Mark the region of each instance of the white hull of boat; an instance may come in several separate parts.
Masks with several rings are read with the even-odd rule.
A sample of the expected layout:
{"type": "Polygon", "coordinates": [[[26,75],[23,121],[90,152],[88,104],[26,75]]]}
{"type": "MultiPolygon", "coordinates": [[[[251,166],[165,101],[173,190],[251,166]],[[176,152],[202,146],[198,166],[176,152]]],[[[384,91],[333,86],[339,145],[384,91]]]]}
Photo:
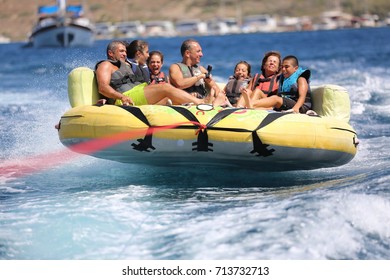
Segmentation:
{"type": "Polygon", "coordinates": [[[81,26],[75,25],[59,26],[53,25],[51,26],[47,26],[37,30],[33,33],[31,37],[32,45],[37,48],[44,47],[89,47],[93,44],[94,40],[94,35],[92,30],[88,28],[81,26]]]}

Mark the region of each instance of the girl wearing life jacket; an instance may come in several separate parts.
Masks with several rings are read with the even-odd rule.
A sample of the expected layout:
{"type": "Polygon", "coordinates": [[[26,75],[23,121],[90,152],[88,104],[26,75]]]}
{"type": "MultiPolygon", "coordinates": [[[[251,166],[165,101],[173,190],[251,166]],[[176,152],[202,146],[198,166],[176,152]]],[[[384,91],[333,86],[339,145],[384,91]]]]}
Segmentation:
{"type": "Polygon", "coordinates": [[[164,57],[162,52],[158,51],[151,51],[149,54],[149,59],[148,57],[147,64],[149,69],[150,75],[150,83],[153,84],[168,83],[169,81],[168,77],[165,73],[161,71],[163,64],[164,57]]]}
{"type": "Polygon", "coordinates": [[[234,69],[234,75],[229,77],[229,79],[224,89],[224,91],[230,103],[230,104],[234,106],[237,102],[238,101],[241,94],[240,89],[243,87],[247,87],[250,81],[251,75],[251,66],[248,62],[244,61],[239,61],[236,65],[234,69]]]}
{"type": "Polygon", "coordinates": [[[253,108],[263,109],[271,107],[278,111],[285,111],[290,110],[295,113],[305,113],[311,109],[311,100],[309,83],[309,79],[311,74],[310,70],[305,70],[299,67],[298,59],[294,56],[289,55],[284,58],[282,64],[282,77],[280,82],[278,95],[273,95],[268,97],[253,101],[249,97],[243,90],[242,94],[246,102],[246,107],[253,108]]]}
{"type": "MultiPolygon", "coordinates": [[[[249,95],[252,100],[258,100],[258,99],[277,94],[279,85],[280,76],[280,68],[281,56],[279,52],[275,51],[268,51],[264,56],[262,60],[261,69],[261,73],[256,73],[253,78],[252,78],[246,91],[247,95],[249,95]]],[[[237,107],[241,107],[245,105],[245,100],[241,97],[237,103],[237,107]]]]}
{"type": "Polygon", "coordinates": [[[150,77],[149,70],[147,64],[147,60],[149,57],[149,50],[147,41],[138,40],[134,40],[126,46],[127,52],[127,61],[131,66],[136,76],[140,78],[141,82],[149,84],[150,82],[150,77]]]}

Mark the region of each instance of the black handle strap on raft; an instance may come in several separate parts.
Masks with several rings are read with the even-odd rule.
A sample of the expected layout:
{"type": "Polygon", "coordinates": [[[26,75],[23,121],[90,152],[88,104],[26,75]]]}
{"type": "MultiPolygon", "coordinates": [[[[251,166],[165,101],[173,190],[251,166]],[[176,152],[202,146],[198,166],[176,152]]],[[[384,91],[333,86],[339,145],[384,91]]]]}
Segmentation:
{"type": "Polygon", "coordinates": [[[150,127],[151,126],[147,118],[144,114],[139,107],[131,106],[120,106],[124,109],[132,114],[145,124],[150,127]]]}
{"type": "MultiPolygon", "coordinates": [[[[207,129],[213,129],[213,126],[226,117],[241,108],[235,108],[233,109],[229,109],[223,110],[219,112],[207,123],[203,129],[199,129],[197,133],[198,136],[197,141],[192,143],[193,151],[201,151],[205,152],[212,151],[213,143],[208,142],[208,136],[207,129]]],[[[199,121],[195,115],[186,108],[182,107],[172,106],[170,107],[175,110],[186,118],[190,121],[194,122],[199,123],[199,121]]],[[[181,127],[176,127],[179,128],[181,127]]]]}
{"type": "Polygon", "coordinates": [[[213,129],[215,124],[222,120],[233,113],[238,110],[240,110],[240,108],[234,108],[232,109],[226,109],[218,112],[206,125],[206,129],[200,131],[198,135],[198,141],[193,143],[192,145],[195,146],[196,144],[197,148],[197,151],[212,151],[212,149],[207,148],[214,145],[213,144],[208,142],[207,128],[213,129]]]}
{"type": "Polygon", "coordinates": [[[250,153],[252,154],[256,154],[256,156],[260,156],[265,157],[271,156],[275,150],[276,149],[268,149],[268,145],[263,143],[257,133],[258,130],[268,125],[277,119],[286,115],[286,113],[269,113],[260,123],[256,129],[252,131],[252,135],[253,149],[250,153]]]}
{"type": "Polygon", "coordinates": [[[357,147],[360,142],[355,131],[348,129],[336,127],[331,127],[331,129],[345,131],[349,132],[353,134],[352,142],[355,148],[357,147]]]}
{"type": "MultiPolygon", "coordinates": [[[[213,151],[211,147],[214,145],[211,143],[209,143],[208,139],[207,128],[205,129],[199,129],[197,132],[197,141],[192,143],[193,148],[191,149],[194,151],[202,151],[204,152],[213,151]]],[[[179,113],[183,116],[188,120],[195,123],[199,123],[199,121],[195,115],[186,108],[183,107],[171,106],[172,109],[179,113]]],[[[176,127],[179,128],[181,127],[176,127]]]]}
{"type": "MultiPolygon", "coordinates": [[[[140,151],[150,152],[150,149],[155,150],[155,148],[152,144],[152,138],[153,134],[151,133],[147,133],[143,139],[141,138],[137,139],[138,143],[132,143],[131,145],[135,150],[140,151]]],[[[134,115],[136,117],[146,125],[150,128],[151,126],[147,118],[139,107],[129,106],[122,106],[122,108],[134,115]]]]}
{"type": "MultiPolygon", "coordinates": [[[[205,125],[201,126],[199,121],[195,115],[185,107],[175,106],[168,106],[183,116],[189,121],[195,124],[191,125],[179,125],[173,129],[186,129],[193,128],[198,129],[197,134],[197,141],[192,143],[193,151],[200,151],[207,152],[212,151],[213,143],[208,142],[208,130],[215,130],[235,132],[251,132],[252,134],[253,149],[250,153],[265,157],[272,155],[275,150],[273,149],[268,150],[267,147],[270,145],[263,144],[257,133],[258,130],[273,122],[277,119],[286,115],[282,113],[271,113],[266,116],[254,130],[250,130],[241,128],[226,128],[214,127],[217,123],[238,110],[242,110],[242,108],[238,108],[226,109],[219,112],[205,125]]],[[[137,144],[133,143],[132,145],[135,150],[150,152],[150,149],[155,150],[155,148],[152,144],[152,133],[147,133],[143,139],[137,139],[138,143],[137,144]]],[[[139,107],[129,106],[122,106],[122,108],[131,113],[149,127],[151,126],[147,118],[139,107]]]]}

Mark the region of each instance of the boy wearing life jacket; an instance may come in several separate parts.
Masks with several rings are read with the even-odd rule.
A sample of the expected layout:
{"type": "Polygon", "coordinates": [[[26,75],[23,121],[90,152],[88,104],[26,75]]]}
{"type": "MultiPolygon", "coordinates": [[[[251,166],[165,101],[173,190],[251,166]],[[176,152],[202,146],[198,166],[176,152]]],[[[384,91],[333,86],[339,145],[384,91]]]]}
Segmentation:
{"type": "Polygon", "coordinates": [[[273,95],[268,97],[253,101],[246,92],[242,92],[247,107],[249,108],[264,109],[272,107],[277,111],[285,111],[290,110],[295,113],[305,113],[311,109],[311,102],[309,80],[311,74],[310,70],[299,67],[298,59],[294,56],[290,55],[285,57],[282,62],[282,76],[279,85],[278,95],[273,95]]]}

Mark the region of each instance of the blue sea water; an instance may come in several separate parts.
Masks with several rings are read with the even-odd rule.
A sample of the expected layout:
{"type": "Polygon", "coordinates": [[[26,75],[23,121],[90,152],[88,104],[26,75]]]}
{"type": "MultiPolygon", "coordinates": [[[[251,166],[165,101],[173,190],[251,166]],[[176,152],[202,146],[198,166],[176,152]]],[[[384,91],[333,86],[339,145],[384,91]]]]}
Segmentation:
{"type": "MultiPolygon", "coordinates": [[[[219,82],[225,82],[238,61],[247,60],[257,72],[262,56],[267,50],[278,50],[284,55],[293,54],[299,57],[301,66],[312,69],[312,85],[335,84],[346,87],[350,93],[352,114],[350,123],[356,129],[361,143],[356,157],[349,163],[341,167],[309,171],[277,172],[273,173],[229,170],[211,170],[197,167],[192,170],[174,170],[117,163],[83,156],[53,164],[51,168],[24,174],[15,169],[4,169],[11,162],[34,167],[34,156],[49,155],[64,149],[54,128],[60,117],[70,107],[67,97],[67,75],[74,67],[85,66],[93,68],[95,62],[104,58],[107,41],[97,41],[92,48],[68,49],[42,49],[22,48],[22,43],[0,44],[0,169],[0,244],[0,259],[46,260],[51,259],[248,259],[390,259],[390,103],[389,94],[390,28],[385,28],[326,31],[198,37],[205,53],[201,63],[213,65],[213,75],[219,82]]],[[[180,45],[184,38],[149,38],[150,50],[159,49],[165,53],[165,71],[170,64],[180,60],[180,45]]]]}

